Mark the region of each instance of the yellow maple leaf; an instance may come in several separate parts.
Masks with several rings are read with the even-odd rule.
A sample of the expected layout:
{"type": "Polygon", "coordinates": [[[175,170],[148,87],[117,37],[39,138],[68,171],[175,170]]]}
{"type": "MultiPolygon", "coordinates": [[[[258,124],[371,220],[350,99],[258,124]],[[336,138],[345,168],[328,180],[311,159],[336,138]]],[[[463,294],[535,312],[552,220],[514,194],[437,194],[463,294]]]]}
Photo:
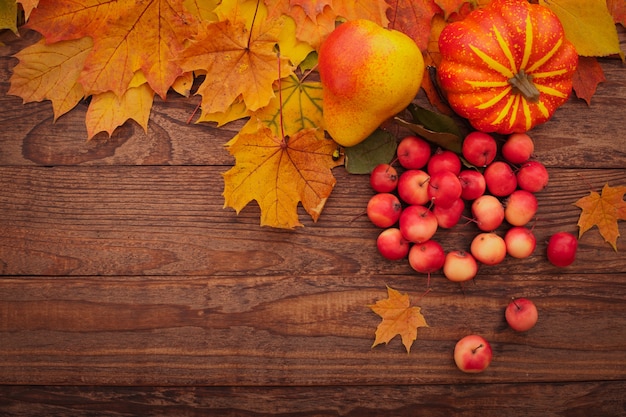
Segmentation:
{"type": "Polygon", "coordinates": [[[375,304],[368,306],[383,319],[378,326],[375,333],[376,337],[372,347],[382,343],[386,344],[393,339],[396,335],[400,335],[408,354],[410,349],[417,336],[417,331],[418,327],[428,327],[419,307],[411,307],[408,294],[402,294],[397,290],[387,287],[388,293],[388,299],[378,300],[375,304]]]}
{"type": "Polygon", "coordinates": [[[62,41],[52,45],[48,45],[42,40],[22,50],[15,55],[19,60],[11,77],[11,84],[8,94],[19,96],[26,102],[49,100],[52,102],[55,121],[60,116],[73,108],[84,96],[83,88],[78,82],[78,78],[93,44],[91,38],[86,37],[75,40],[62,41]]]}
{"type": "Polygon", "coordinates": [[[278,54],[274,46],[278,45],[284,18],[265,19],[267,12],[265,6],[260,5],[256,12],[250,13],[241,5],[225,10],[215,10],[221,20],[217,22],[212,22],[202,27],[193,42],[181,53],[180,66],[187,71],[202,70],[208,74],[198,89],[198,94],[202,96],[202,114],[225,112],[240,95],[249,110],[254,111],[268,104],[273,96],[273,82],[292,73],[292,68],[287,58],[278,54]]]}
{"type": "MultiPolygon", "coordinates": [[[[267,126],[271,128],[275,136],[292,135],[303,129],[322,127],[323,123],[322,110],[322,88],[320,82],[303,82],[293,75],[280,81],[280,90],[267,106],[253,113],[256,119],[260,120],[267,126]]],[[[257,123],[252,118],[250,123],[257,123]]]]}
{"type": "Polygon", "coordinates": [[[305,129],[288,138],[280,139],[267,126],[263,125],[257,131],[250,133],[240,133],[235,141],[230,142],[228,150],[236,159],[235,165],[223,175],[225,184],[224,188],[225,206],[233,208],[238,213],[251,201],[256,200],[261,210],[261,225],[282,228],[292,228],[303,225],[298,220],[297,208],[299,201],[315,222],[317,220],[336,182],[331,170],[341,162],[333,160],[332,155],[337,145],[332,141],[324,138],[321,129],[305,129]]]}
{"type": "Polygon", "coordinates": [[[201,116],[198,118],[197,122],[216,122],[218,127],[222,126],[230,122],[244,118],[249,117],[251,113],[246,106],[240,95],[225,111],[213,112],[212,113],[206,112],[202,112],[201,116]]]}
{"type": "Polygon", "coordinates": [[[115,129],[123,124],[130,119],[135,120],[146,132],[150,113],[153,102],[154,92],[150,86],[145,81],[145,76],[139,71],[135,76],[129,87],[121,97],[112,92],[101,93],[93,96],[86,115],[86,123],[89,139],[99,132],[104,131],[111,135],[115,129]]]}
{"type": "Polygon", "coordinates": [[[38,6],[32,12],[27,26],[43,34],[49,44],[88,36],[93,39],[93,48],[87,59],[79,80],[88,95],[109,91],[121,96],[128,87],[136,71],[141,70],[145,75],[151,87],[164,99],[172,83],[184,72],[174,60],[186,40],[195,33],[196,21],[193,16],[184,10],[182,0],[148,0],[144,1],[126,0],[103,1],[99,0],[40,0],[38,6]]]}
{"type": "Polygon", "coordinates": [[[215,12],[215,8],[220,4],[220,0],[182,0],[186,10],[204,22],[217,21],[218,18],[215,12]]]}
{"type": "Polygon", "coordinates": [[[605,56],[613,54],[623,54],[620,49],[617,31],[611,15],[607,7],[606,0],[540,0],[540,4],[549,7],[559,18],[563,26],[567,39],[573,43],[579,55],[586,56],[605,56]]]}
{"type": "Polygon", "coordinates": [[[17,34],[17,3],[13,0],[2,0],[0,3],[0,30],[4,29],[8,29],[17,34]]]}
{"type": "Polygon", "coordinates": [[[626,192],[626,186],[610,187],[607,182],[604,186],[600,194],[592,190],[589,195],[578,200],[573,204],[582,209],[578,224],[580,237],[588,230],[594,226],[597,226],[602,237],[617,251],[616,241],[619,236],[618,224],[618,220],[626,220],[626,202],[624,202],[624,195],[626,192]]]}

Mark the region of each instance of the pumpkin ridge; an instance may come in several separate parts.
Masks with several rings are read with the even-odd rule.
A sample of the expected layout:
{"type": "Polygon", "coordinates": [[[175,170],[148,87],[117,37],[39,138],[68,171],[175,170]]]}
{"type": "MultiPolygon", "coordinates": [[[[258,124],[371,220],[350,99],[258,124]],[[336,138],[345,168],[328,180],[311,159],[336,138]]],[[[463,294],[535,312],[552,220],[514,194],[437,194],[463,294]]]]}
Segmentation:
{"type": "Polygon", "coordinates": [[[490,68],[497,72],[507,79],[513,77],[514,75],[513,71],[502,64],[474,45],[469,45],[470,49],[490,68]]]}

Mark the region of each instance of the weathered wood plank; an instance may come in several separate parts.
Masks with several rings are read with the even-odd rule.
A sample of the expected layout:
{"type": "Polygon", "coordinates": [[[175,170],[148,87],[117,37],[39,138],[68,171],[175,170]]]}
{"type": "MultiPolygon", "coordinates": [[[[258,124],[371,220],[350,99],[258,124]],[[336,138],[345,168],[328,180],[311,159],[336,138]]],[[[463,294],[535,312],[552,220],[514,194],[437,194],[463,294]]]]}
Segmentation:
{"type": "MultiPolygon", "coordinates": [[[[258,207],[253,203],[238,215],[223,206],[221,167],[60,167],[54,168],[0,167],[3,186],[0,191],[0,272],[7,275],[116,275],[157,274],[161,275],[250,274],[411,274],[408,262],[387,262],[378,255],[374,241],[380,230],[372,226],[364,213],[369,197],[373,194],[365,177],[348,175],[341,169],[336,171],[339,181],[317,225],[301,212],[305,227],[290,231],[260,228],[258,207]]],[[[599,191],[606,182],[613,185],[626,184],[626,170],[571,170],[553,169],[549,187],[538,195],[540,207],[534,229],[539,244],[533,257],[523,260],[509,259],[502,265],[482,268],[485,274],[526,273],[567,273],[574,268],[578,272],[626,272],[626,260],[619,253],[626,250],[625,237],[618,238],[618,252],[613,251],[594,228],[582,236],[576,267],[563,269],[554,268],[544,259],[545,242],[552,233],[562,230],[577,233],[577,220],[581,210],[571,204],[589,193],[590,187],[599,191]]],[[[461,223],[451,230],[440,230],[435,237],[448,249],[468,249],[471,238],[479,231],[473,223],[461,223]]],[[[625,223],[619,222],[622,236],[626,236],[625,223]]]]}
{"type": "Polygon", "coordinates": [[[457,286],[440,283],[423,298],[424,283],[407,275],[381,278],[356,276],[176,277],[147,277],[5,278],[0,281],[0,384],[156,385],[377,385],[480,382],[558,382],[626,379],[626,346],[623,342],[623,330],[626,325],[626,285],[625,274],[605,274],[538,277],[533,275],[487,276],[462,291],[457,286]],[[386,296],[385,283],[409,294],[422,308],[430,327],[421,329],[409,355],[396,338],[389,345],[371,348],[379,318],[366,306],[386,296]],[[451,352],[457,339],[470,332],[484,334],[492,343],[495,358],[488,371],[480,375],[465,375],[454,367],[451,352]],[[531,332],[517,334],[505,324],[503,311],[511,296],[532,296],[540,309],[541,320],[531,332]]]}
{"type": "Polygon", "coordinates": [[[269,387],[190,387],[93,387],[25,386],[7,387],[0,390],[0,409],[6,417],[20,417],[36,415],[59,417],[99,416],[104,417],[131,416],[212,415],[240,417],[284,416],[289,415],[327,417],[334,416],[357,417],[369,417],[383,414],[398,417],[428,416],[433,417],[471,417],[479,414],[486,417],[525,417],[532,415],[547,417],[587,417],[591,416],[620,417],[626,412],[625,381],[599,383],[593,382],[548,385],[544,384],[488,384],[370,387],[366,386],[298,387],[287,388],[269,387]]]}

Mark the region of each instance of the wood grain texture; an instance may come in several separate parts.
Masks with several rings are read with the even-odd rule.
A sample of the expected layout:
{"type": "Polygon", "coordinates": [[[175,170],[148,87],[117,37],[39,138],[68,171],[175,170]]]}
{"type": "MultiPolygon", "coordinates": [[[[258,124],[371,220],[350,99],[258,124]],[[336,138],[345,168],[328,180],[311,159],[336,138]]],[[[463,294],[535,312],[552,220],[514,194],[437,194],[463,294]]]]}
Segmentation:
{"type": "Polygon", "coordinates": [[[139,415],[147,417],[168,416],[201,416],[210,415],[232,417],[282,416],[317,417],[371,417],[383,415],[398,417],[447,417],[500,416],[505,404],[508,417],[525,417],[531,415],[546,417],[587,417],[591,416],[622,417],[626,411],[626,400],[622,394],[626,388],[626,382],[613,383],[589,382],[565,384],[489,384],[365,386],[295,387],[288,388],[278,387],[173,387],[161,388],[139,387],[103,387],[15,386],[0,392],[0,398],[7,416],[15,417],[37,415],[56,417],[95,416],[112,417],[139,415]]]}
{"type": "MultiPolygon", "coordinates": [[[[580,210],[571,203],[604,185],[626,185],[626,142],[622,128],[626,101],[626,70],[619,59],[601,59],[607,81],[600,85],[590,107],[574,98],[557,111],[552,121],[533,130],[537,158],[549,167],[550,185],[538,195],[539,210],[534,228],[539,247],[530,258],[481,268],[476,280],[461,287],[434,273],[431,279],[432,291],[425,295],[426,277],[413,272],[407,262],[385,262],[375,250],[377,230],[363,214],[372,192],[365,176],[348,175],[342,167],[334,170],[338,182],[317,224],[300,211],[304,227],[291,231],[259,227],[259,208],[253,203],[238,215],[223,206],[223,174],[234,162],[223,147],[239,128],[238,123],[222,128],[186,123],[198,100],[172,95],[165,101],[156,100],[147,132],[128,122],[110,138],[100,135],[87,143],[83,103],[53,124],[50,103],[22,104],[21,99],[7,95],[14,53],[37,39],[30,31],[17,38],[3,31],[0,48],[0,414],[10,416],[151,416],[180,415],[266,416],[289,415],[314,416],[529,416],[626,416],[626,222],[620,222],[616,252],[593,229],[581,236],[577,261],[569,268],[556,268],[547,262],[545,251],[548,236],[562,229],[576,234],[580,210]],[[398,339],[371,349],[379,319],[367,306],[386,296],[386,284],[408,294],[421,308],[430,327],[421,329],[409,355],[398,339]],[[465,375],[455,368],[451,352],[457,339],[471,332],[485,335],[494,345],[494,361],[486,373],[465,375]],[[531,296],[540,309],[540,322],[528,333],[515,333],[505,324],[503,311],[511,297],[531,296]]],[[[436,234],[446,249],[466,248],[478,229],[470,222],[436,234]]]]}

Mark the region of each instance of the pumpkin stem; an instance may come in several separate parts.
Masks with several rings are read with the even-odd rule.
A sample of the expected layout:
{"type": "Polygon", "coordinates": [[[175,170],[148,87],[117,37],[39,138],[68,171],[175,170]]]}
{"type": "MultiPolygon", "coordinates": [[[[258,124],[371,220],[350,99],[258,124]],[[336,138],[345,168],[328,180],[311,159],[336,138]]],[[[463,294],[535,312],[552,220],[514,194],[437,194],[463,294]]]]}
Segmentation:
{"type": "Polygon", "coordinates": [[[516,75],[508,80],[516,92],[522,94],[526,100],[533,102],[537,102],[539,99],[540,93],[532,81],[532,75],[526,74],[524,70],[520,70],[516,75]]]}

